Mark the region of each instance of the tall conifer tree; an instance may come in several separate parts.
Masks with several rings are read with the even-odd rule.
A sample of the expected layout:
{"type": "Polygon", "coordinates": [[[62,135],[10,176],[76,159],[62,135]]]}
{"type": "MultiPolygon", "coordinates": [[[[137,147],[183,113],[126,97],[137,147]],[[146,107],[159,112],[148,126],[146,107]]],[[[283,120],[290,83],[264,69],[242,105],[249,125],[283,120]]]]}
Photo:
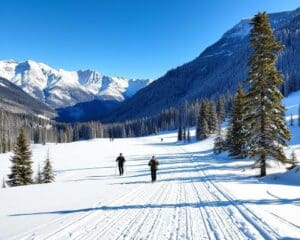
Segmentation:
{"type": "Polygon", "coordinates": [[[227,135],[227,141],[228,145],[227,148],[229,151],[231,156],[240,157],[245,157],[246,155],[246,148],[245,150],[247,137],[246,132],[246,126],[244,120],[244,109],[243,111],[245,94],[241,86],[239,86],[236,94],[234,98],[232,110],[227,135]]]}
{"type": "Polygon", "coordinates": [[[224,121],[226,116],[225,109],[225,98],[226,97],[222,96],[218,99],[217,106],[217,113],[218,121],[221,125],[224,121]]]}
{"type": "Polygon", "coordinates": [[[198,118],[196,130],[196,138],[198,141],[206,138],[209,136],[209,132],[210,132],[208,123],[209,115],[209,108],[208,103],[207,101],[203,101],[201,105],[201,107],[198,118]]]}
{"type": "Polygon", "coordinates": [[[48,150],[46,159],[44,165],[42,173],[42,182],[45,183],[49,183],[53,182],[55,178],[54,175],[51,162],[50,161],[50,157],[49,150],[48,150]]]}
{"type": "Polygon", "coordinates": [[[214,146],[213,150],[215,154],[219,154],[225,150],[224,147],[224,141],[221,131],[221,127],[219,123],[218,126],[217,135],[214,141],[214,146]]]}
{"type": "Polygon", "coordinates": [[[32,168],[31,153],[29,145],[27,142],[25,129],[24,126],[21,130],[19,135],[17,139],[17,142],[14,149],[14,154],[12,158],[11,159],[12,165],[11,170],[11,174],[8,175],[8,179],[9,179],[7,183],[11,186],[14,186],[25,185],[33,183],[32,176],[32,172],[33,174],[32,168]]]}
{"type": "Polygon", "coordinates": [[[190,142],[191,142],[190,129],[188,127],[187,134],[187,141],[190,142]]]}
{"type": "Polygon", "coordinates": [[[215,133],[217,131],[218,127],[218,120],[217,116],[215,103],[214,101],[210,101],[208,104],[208,117],[207,121],[209,128],[210,133],[215,133]]]}
{"type": "Polygon", "coordinates": [[[287,141],[291,136],[284,120],[284,108],[281,102],[283,97],[279,89],[283,82],[280,74],[276,68],[275,64],[276,58],[276,54],[282,49],[282,45],[277,43],[272,31],[267,13],[258,13],[251,21],[253,27],[250,34],[250,43],[253,50],[253,53],[249,60],[249,72],[247,82],[249,85],[249,89],[246,95],[245,107],[246,118],[245,118],[248,128],[249,139],[248,144],[249,150],[249,154],[260,163],[261,170],[260,175],[265,177],[266,173],[266,161],[271,158],[282,162],[286,162],[286,157],[283,151],[283,146],[285,146],[287,141]]]}
{"type": "Polygon", "coordinates": [[[182,141],[183,134],[182,129],[182,128],[180,125],[178,129],[178,134],[177,139],[178,141],[182,141]]]}

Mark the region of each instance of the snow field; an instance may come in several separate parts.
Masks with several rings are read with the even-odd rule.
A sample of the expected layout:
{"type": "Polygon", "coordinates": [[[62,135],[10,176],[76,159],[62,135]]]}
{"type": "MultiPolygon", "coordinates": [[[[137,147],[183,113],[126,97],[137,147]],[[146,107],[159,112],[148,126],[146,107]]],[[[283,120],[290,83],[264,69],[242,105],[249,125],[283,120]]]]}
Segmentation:
{"type": "MultiPolygon", "coordinates": [[[[177,132],[166,132],[159,135],[140,138],[116,139],[112,142],[107,139],[98,139],[61,144],[32,145],[33,168],[36,173],[38,165],[42,166],[48,150],[56,175],[55,183],[0,189],[0,240],[20,239],[25,240],[47,239],[56,240],[71,239],[75,240],[114,239],[240,239],[300,239],[300,167],[287,172],[284,165],[272,163],[267,170],[268,177],[258,179],[259,170],[252,167],[254,161],[248,160],[230,159],[226,153],[214,155],[212,151],[214,136],[204,141],[189,144],[177,143],[177,132]],[[160,162],[157,182],[151,184],[148,162],[154,153],[160,162]],[[126,160],[125,176],[118,176],[115,159],[122,151],[126,160]]],[[[294,150],[300,160],[300,131],[296,121],[292,128],[292,137],[289,147],[285,149],[288,155],[294,150]]],[[[10,161],[11,153],[0,154],[0,178],[6,177],[10,170],[10,161]]],[[[296,115],[298,108],[297,102],[299,98],[299,92],[284,100],[287,107],[287,121],[290,113],[296,115]]]]}
{"type": "MultiPolygon", "coordinates": [[[[0,239],[145,239],[277,239],[285,237],[296,238],[300,235],[300,205],[298,186],[280,183],[280,173],[276,175],[279,179],[274,181],[274,174],[262,180],[254,178],[255,172],[248,167],[253,162],[228,159],[226,153],[215,157],[212,153],[213,138],[201,142],[184,145],[176,143],[176,132],[157,136],[132,139],[117,139],[111,144],[108,139],[100,139],[64,144],[33,145],[33,156],[35,168],[42,161],[49,146],[51,158],[56,172],[56,183],[1,189],[0,233],[0,239]],[[157,183],[151,183],[149,170],[147,164],[152,154],[156,154],[160,162],[157,183]],[[115,157],[122,151],[126,157],[127,175],[119,177],[115,173],[115,157]],[[164,137],[164,143],[160,142],[160,137],[164,137]]],[[[8,171],[10,154],[1,154],[0,159],[2,176],[8,171]]],[[[282,167],[278,166],[274,171],[282,171],[282,167]]]]}

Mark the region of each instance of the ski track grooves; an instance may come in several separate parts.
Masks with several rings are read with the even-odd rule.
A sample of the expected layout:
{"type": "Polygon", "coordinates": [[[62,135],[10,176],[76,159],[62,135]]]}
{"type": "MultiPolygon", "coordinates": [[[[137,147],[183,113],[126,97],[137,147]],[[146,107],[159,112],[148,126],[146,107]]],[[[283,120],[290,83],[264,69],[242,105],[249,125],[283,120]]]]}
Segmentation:
{"type": "MultiPolygon", "coordinates": [[[[62,240],[66,239],[81,240],[112,239],[116,240],[165,239],[174,240],[185,239],[189,240],[198,239],[218,240],[223,239],[233,239],[237,240],[244,239],[279,239],[280,237],[273,228],[264,221],[243,203],[237,202],[233,196],[221,183],[217,182],[203,169],[204,163],[195,160],[194,155],[186,151],[181,145],[177,154],[185,153],[184,161],[175,161],[173,166],[179,169],[190,166],[198,169],[196,177],[201,177],[203,181],[193,181],[194,172],[186,172],[184,176],[191,179],[190,181],[181,181],[178,174],[173,181],[164,181],[165,174],[160,176],[162,180],[155,183],[141,184],[120,197],[112,201],[95,203],[90,212],[86,213],[67,214],[57,218],[45,225],[37,227],[25,233],[17,235],[12,239],[32,240],[36,239],[53,240],[62,240]],[[226,202],[230,204],[216,204],[226,202]]],[[[174,149],[170,147],[164,147],[166,154],[173,153],[174,149]]],[[[178,160],[175,155],[173,160],[178,160]]]]}
{"type": "MultiPolygon", "coordinates": [[[[159,221],[161,216],[162,208],[154,209],[152,209],[148,208],[148,209],[144,211],[140,210],[140,220],[138,216],[136,219],[132,219],[130,223],[127,227],[127,229],[128,229],[132,228],[133,230],[129,231],[132,233],[127,235],[129,240],[130,239],[138,238],[139,234],[140,235],[144,233],[141,231],[143,227],[149,227],[149,229],[147,233],[148,235],[146,239],[150,238],[151,240],[151,234],[155,234],[155,227],[159,221]],[[155,215],[153,217],[154,211],[156,211],[155,215]],[[149,216],[152,215],[152,217],[149,216]]],[[[164,186],[159,188],[163,188],[160,196],[155,201],[161,202],[162,203],[166,201],[170,196],[172,191],[172,185],[168,186],[164,186]]],[[[122,235],[125,238],[124,234],[121,234],[117,239],[121,239],[122,235]]]]}
{"type": "MultiPolygon", "coordinates": [[[[94,211],[87,215],[79,218],[67,225],[63,227],[58,231],[53,233],[45,238],[50,240],[66,239],[67,236],[73,239],[79,239],[83,240],[88,238],[86,238],[90,232],[94,232],[102,221],[107,220],[106,213],[99,209],[95,209],[94,211]]],[[[105,205],[106,206],[113,206],[120,203],[124,204],[132,202],[134,199],[142,197],[147,194],[146,192],[141,190],[142,186],[140,187],[105,205]]],[[[110,218],[111,222],[108,222],[107,226],[116,222],[116,218],[121,217],[116,213],[112,218],[110,218]]],[[[126,211],[121,213],[125,216],[126,211]]]]}
{"type": "Polygon", "coordinates": [[[222,185],[212,181],[208,175],[203,171],[204,176],[205,176],[212,187],[213,187],[217,194],[219,194],[225,199],[231,203],[231,206],[234,206],[243,217],[259,232],[264,239],[279,239],[280,237],[276,232],[275,230],[259,217],[244,204],[240,203],[239,204],[239,205],[236,204],[234,199],[229,193],[222,185]]]}
{"type": "MultiPolygon", "coordinates": [[[[231,203],[230,211],[237,210],[242,219],[238,220],[236,215],[230,216],[231,214],[227,212],[225,208],[220,206],[219,208],[224,212],[223,218],[225,216],[229,217],[230,222],[224,223],[222,219],[222,215],[220,215],[214,210],[212,213],[216,214],[214,219],[219,219],[217,227],[223,223],[226,230],[226,233],[222,230],[223,236],[228,236],[229,233],[231,239],[256,239],[260,237],[263,239],[279,239],[279,235],[265,222],[260,218],[252,211],[247,207],[243,204],[237,205],[234,199],[224,187],[220,184],[213,181],[207,174],[205,170],[198,171],[201,173],[205,179],[205,181],[201,182],[204,188],[202,186],[202,191],[208,191],[208,194],[203,194],[206,196],[213,196],[215,198],[209,200],[215,201],[221,201],[225,199],[231,203]],[[245,228],[246,224],[251,226],[256,229],[260,236],[257,235],[245,228]],[[234,227],[235,229],[237,225],[243,225],[239,229],[240,233],[231,227],[234,227]],[[229,231],[229,227],[230,225],[233,232],[229,231]]],[[[192,154],[190,158],[192,162],[197,164],[201,170],[201,165],[193,159],[192,154]]],[[[217,239],[222,238],[222,236],[215,235],[214,237],[217,239]]],[[[183,152],[188,153],[182,147],[183,152]]],[[[213,205],[210,209],[214,209],[213,205]]],[[[193,185],[196,189],[194,182],[193,185]]],[[[207,199],[208,204],[210,201],[207,199]]],[[[202,200],[199,198],[200,202],[202,200]]]]}
{"type": "MultiPolygon", "coordinates": [[[[135,236],[131,233],[133,227],[139,224],[144,224],[144,220],[146,220],[148,216],[152,213],[153,210],[151,208],[147,207],[148,204],[152,204],[160,200],[164,195],[165,190],[167,186],[165,185],[163,186],[159,186],[158,190],[154,191],[151,195],[152,196],[146,200],[147,204],[145,204],[145,209],[141,209],[129,210],[130,211],[135,211],[132,215],[127,218],[128,217],[123,218],[126,220],[120,219],[122,218],[118,219],[117,224],[123,225],[124,223],[125,228],[121,230],[121,229],[117,232],[121,232],[119,235],[110,239],[131,239],[131,236],[135,236]]],[[[110,238],[105,238],[107,232],[104,233],[100,231],[97,231],[97,235],[98,235],[96,239],[101,239],[102,236],[104,240],[110,238]]],[[[128,210],[122,210],[124,211],[124,215],[129,215],[128,210]]],[[[109,235],[113,233],[108,233],[109,235]]],[[[93,238],[88,238],[91,239],[93,238]]]]}

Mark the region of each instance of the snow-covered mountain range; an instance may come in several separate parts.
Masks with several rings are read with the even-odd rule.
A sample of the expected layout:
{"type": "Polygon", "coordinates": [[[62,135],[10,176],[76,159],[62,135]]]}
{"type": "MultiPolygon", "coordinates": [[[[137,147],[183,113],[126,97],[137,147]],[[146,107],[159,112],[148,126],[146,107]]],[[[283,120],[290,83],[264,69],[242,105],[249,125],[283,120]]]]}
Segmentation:
{"type": "Polygon", "coordinates": [[[134,95],[137,91],[146,86],[152,81],[148,79],[128,79],[121,77],[111,77],[103,75],[99,72],[90,70],[68,71],[61,69],[55,69],[43,63],[41,63],[30,60],[23,62],[19,62],[12,60],[4,60],[0,62],[0,76],[7,79],[21,88],[32,96],[47,104],[53,108],[60,108],[74,105],[77,103],[91,101],[96,99],[103,100],[111,100],[122,101],[134,95]]]}

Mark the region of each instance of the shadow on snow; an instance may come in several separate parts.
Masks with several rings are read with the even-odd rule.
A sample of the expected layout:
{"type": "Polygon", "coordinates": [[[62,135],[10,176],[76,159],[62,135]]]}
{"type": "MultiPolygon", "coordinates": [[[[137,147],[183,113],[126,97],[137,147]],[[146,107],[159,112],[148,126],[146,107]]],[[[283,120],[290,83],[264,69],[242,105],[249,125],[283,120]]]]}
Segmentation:
{"type": "Polygon", "coordinates": [[[166,204],[151,204],[131,205],[109,206],[104,206],[93,208],[87,208],[68,210],[51,211],[45,212],[22,213],[18,214],[14,214],[8,215],[12,217],[15,216],[43,215],[52,214],[69,214],[82,212],[99,211],[108,211],[131,210],[155,209],[168,208],[187,208],[185,207],[195,208],[215,207],[216,208],[221,207],[234,206],[246,204],[261,205],[278,205],[293,204],[300,205],[300,198],[295,199],[272,199],[250,200],[246,200],[224,201],[204,201],[193,203],[188,203],[166,204]]]}

